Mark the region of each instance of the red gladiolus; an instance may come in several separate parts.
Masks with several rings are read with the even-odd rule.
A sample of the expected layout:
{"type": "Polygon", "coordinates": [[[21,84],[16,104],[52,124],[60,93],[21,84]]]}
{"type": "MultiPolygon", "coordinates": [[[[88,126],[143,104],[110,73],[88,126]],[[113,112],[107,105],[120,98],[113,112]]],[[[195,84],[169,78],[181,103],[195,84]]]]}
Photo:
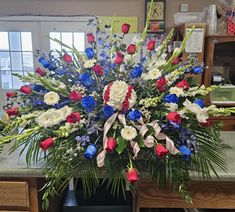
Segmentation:
{"type": "Polygon", "coordinates": [[[79,112],[75,112],[73,113],[72,113],[66,117],[66,121],[71,124],[73,124],[79,122],[81,117],[80,118],[80,113],[79,112]]]}
{"type": "Polygon", "coordinates": [[[36,73],[37,73],[41,76],[45,76],[46,72],[39,67],[36,68],[36,73]]]}
{"type": "Polygon", "coordinates": [[[82,94],[78,92],[74,91],[72,91],[71,93],[70,91],[69,99],[73,101],[81,101],[82,99],[82,94]]]}
{"type": "Polygon", "coordinates": [[[117,52],[116,58],[115,59],[115,63],[119,65],[122,64],[123,60],[123,56],[121,52],[117,52]]]}
{"type": "Polygon", "coordinates": [[[32,92],[32,88],[28,86],[22,86],[20,89],[21,92],[25,94],[31,94],[32,92]]]}
{"type": "Polygon", "coordinates": [[[117,144],[117,142],[115,138],[109,137],[107,141],[107,145],[106,150],[109,152],[113,152],[117,144]]]}
{"type": "Polygon", "coordinates": [[[189,89],[190,87],[190,86],[187,80],[185,79],[181,81],[182,82],[177,83],[176,87],[185,89],[189,89]]]}
{"type": "Polygon", "coordinates": [[[166,89],[167,83],[167,79],[166,81],[165,77],[161,77],[157,80],[156,81],[156,87],[159,91],[164,92],[166,89]]]}
{"type": "Polygon", "coordinates": [[[171,112],[167,115],[167,119],[170,121],[175,122],[173,123],[180,124],[181,122],[181,118],[180,114],[179,114],[176,112],[171,112]]]}
{"type": "Polygon", "coordinates": [[[96,74],[98,76],[102,76],[103,74],[103,68],[100,64],[96,64],[92,69],[96,74]]]}
{"type": "Polygon", "coordinates": [[[89,43],[94,43],[95,39],[94,35],[91,33],[87,33],[86,36],[87,34],[87,39],[89,43]]]}
{"type": "Polygon", "coordinates": [[[70,55],[66,54],[64,55],[63,56],[64,61],[69,63],[72,62],[72,57],[70,55]]]}
{"type": "Polygon", "coordinates": [[[7,109],[5,112],[10,116],[18,115],[19,113],[19,107],[14,107],[10,109],[7,109]]]}
{"type": "Polygon", "coordinates": [[[16,96],[17,94],[17,93],[13,91],[10,91],[6,92],[6,97],[11,98],[16,96]]]}
{"type": "Polygon", "coordinates": [[[40,143],[40,148],[44,151],[45,151],[50,148],[54,145],[54,141],[52,137],[50,137],[40,143]]]}
{"type": "Polygon", "coordinates": [[[155,148],[155,152],[158,157],[161,158],[165,157],[169,152],[169,150],[168,150],[164,147],[165,146],[161,144],[157,144],[155,148]]]}
{"type": "Polygon", "coordinates": [[[179,64],[180,60],[179,57],[176,57],[172,62],[173,65],[175,65],[179,64]]]}
{"type": "Polygon", "coordinates": [[[130,30],[131,25],[130,25],[126,23],[125,22],[122,26],[122,33],[127,34],[129,33],[129,28],[130,30]]]}
{"type": "Polygon", "coordinates": [[[139,180],[139,176],[138,171],[134,168],[129,168],[126,174],[127,176],[127,180],[131,183],[137,182],[139,180]]]}
{"type": "Polygon", "coordinates": [[[127,53],[130,54],[131,54],[131,55],[136,53],[136,45],[132,44],[130,44],[127,48],[127,53]]]}
{"type": "Polygon", "coordinates": [[[212,120],[211,119],[207,119],[205,123],[200,123],[201,126],[204,127],[208,128],[211,127],[212,124],[212,120]]]}
{"type": "Polygon", "coordinates": [[[147,45],[147,50],[152,51],[155,49],[155,45],[156,41],[154,40],[150,40],[147,45]]]}

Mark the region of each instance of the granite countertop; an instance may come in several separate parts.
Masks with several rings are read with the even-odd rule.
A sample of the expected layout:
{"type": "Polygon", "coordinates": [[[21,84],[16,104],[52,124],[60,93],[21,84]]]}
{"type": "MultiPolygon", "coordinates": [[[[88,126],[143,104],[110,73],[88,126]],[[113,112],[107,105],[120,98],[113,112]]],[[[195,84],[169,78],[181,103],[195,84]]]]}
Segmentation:
{"type": "MultiPolygon", "coordinates": [[[[43,165],[43,161],[40,162],[36,164],[32,164],[28,167],[25,161],[25,157],[24,153],[20,158],[19,155],[19,150],[14,152],[10,155],[8,153],[9,146],[6,146],[2,153],[0,155],[0,177],[42,177],[44,176],[42,167],[43,165]]],[[[225,142],[226,143],[232,147],[232,149],[227,149],[226,151],[226,155],[228,168],[228,172],[226,173],[220,170],[218,171],[217,172],[221,179],[222,180],[227,181],[231,180],[235,181],[235,155],[234,151],[235,147],[235,131],[229,131],[225,132],[226,131],[222,132],[222,137],[225,142]]],[[[193,179],[198,177],[193,176],[193,179]]]]}

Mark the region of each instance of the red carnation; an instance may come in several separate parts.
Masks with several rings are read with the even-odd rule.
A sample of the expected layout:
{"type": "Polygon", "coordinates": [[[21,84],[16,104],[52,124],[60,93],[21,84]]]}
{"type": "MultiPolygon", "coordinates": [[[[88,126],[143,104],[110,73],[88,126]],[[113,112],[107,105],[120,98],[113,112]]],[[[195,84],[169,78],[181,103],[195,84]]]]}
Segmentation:
{"type": "Polygon", "coordinates": [[[14,107],[10,109],[8,109],[5,111],[9,116],[13,116],[19,114],[19,107],[14,107]]]}
{"type": "Polygon", "coordinates": [[[156,41],[154,40],[150,40],[147,45],[147,48],[149,51],[153,51],[155,49],[155,45],[156,41]]]}
{"type": "Polygon", "coordinates": [[[177,83],[176,87],[185,89],[189,89],[190,86],[187,80],[185,79],[181,81],[182,82],[177,83]]]}
{"type": "Polygon", "coordinates": [[[11,98],[16,96],[17,94],[17,93],[13,91],[10,91],[6,92],[6,97],[11,98]]]}
{"type": "Polygon", "coordinates": [[[179,64],[180,60],[179,57],[176,57],[172,62],[173,65],[175,65],[179,64]]]}
{"type": "Polygon", "coordinates": [[[20,91],[25,94],[31,94],[32,92],[32,88],[28,86],[21,86],[20,91]]]}
{"type": "Polygon", "coordinates": [[[72,62],[72,57],[70,55],[66,54],[64,55],[63,56],[64,61],[69,63],[72,62]]]}
{"type": "Polygon", "coordinates": [[[93,43],[95,40],[95,38],[93,34],[89,32],[90,33],[85,34],[87,35],[87,39],[89,43],[93,43]]]}
{"type": "Polygon", "coordinates": [[[180,124],[181,122],[181,118],[180,114],[179,114],[176,112],[171,112],[167,115],[167,119],[170,121],[175,122],[173,123],[180,124]]]}
{"type": "Polygon", "coordinates": [[[121,52],[117,52],[116,58],[115,59],[115,63],[119,65],[123,62],[123,56],[121,52]]]}
{"type": "Polygon", "coordinates": [[[207,119],[205,123],[201,123],[199,124],[203,127],[209,128],[212,124],[212,120],[211,119],[207,119]]]}
{"type": "Polygon", "coordinates": [[[80,121],[80,113],[79,112],[76,112],[72,113],[66,117],[66,121],[71,124],[72,124],[76,123],[80,121]]]}
{"type": "Polygon", "coordinates": [[[81,101],[82,97],[82,94],[78,92],[74,91],[72,91],[71,93],[70,91],[69,99],[73,101],[81,101]]]}
{"type": "Polygon", "coordinates": [[[166,78],[163,76],[164,77],[160,77],[157,81],[156,79],[156,87],[159,91],[164,92],[166,90],[167,82],[166,78]]]}
{"type": "Polygon", "coordinates": [[[127,172],[126,171],[127,179],[130,183],[133,183],[139,180],[139,176],[138,171],[134,168],[129,168],[127,172]]]}
{"type": "Polygon", "coordinates": [[[106,150],[109,152],[113,152],[117,144],[117,142],[115,138],[111,137],[109,137],[107,141],[107,145],[106,150]]]}
{"type": "Polygon", "coordinates": [[[40,148],[44,151],[45,151],[50,148],[54,145],[54,141],[52,137],[50,137],[40,143],[40,148]]]}
{"type": "Polygon", "coordinates": [[[103,68],[100,64],[96,64],[92,69],[96,74],[98,76],[102,76],[103,74],[103,68]]]}
{"type": "Polygon", "coordinates": [[[129,33],[129,30],[131,25],[130,25],[126,23],[125,22],[122,26],[122,33],[127,34],[129,33]]]}
{"type": "Polygon", "coordinates": [[[157,154],[159,158],[162,158],[166,156],[169,152],[169,150],[168,150],[164,147],[165,146],[161,144],[157,144],[155,148],[155,149],[156,156],[157,154]]]}
{"type": "Polygon", "coordinates": [[[130,44],[127,48],[127,53],[130,54],[131,54],[131,55],[136,53],[136,45],[132,44],[130,44]]]}
{"type": "Polygon", "coordinates": [[[45,76],[46,72],[39,67],[36,68],[36,73],[37,73],[41,76],[45,76]]]}

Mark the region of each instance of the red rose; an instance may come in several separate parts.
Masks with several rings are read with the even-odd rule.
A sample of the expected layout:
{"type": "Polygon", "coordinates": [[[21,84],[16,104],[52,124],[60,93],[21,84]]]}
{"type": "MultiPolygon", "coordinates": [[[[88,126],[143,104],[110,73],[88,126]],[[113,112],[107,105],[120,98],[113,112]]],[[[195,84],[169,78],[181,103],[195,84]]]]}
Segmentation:
{"type": "Polygon", "coordinates": [[[168,150],[164,147],[165,146],[161,144],[157,144],[155,148],[155,149],[156,156],[157,154],[159,158],[162,158],[166,156],[169,152],[169,150],[168,150]]]}
{"type": "Polygon", "coordinates": [[[156,41],[154,40],[150,40],[147,45],[147,48],[149,51],[153,51],[155,49],[155,45],[156,41]]]}
{"type": "Polygon", "coordinates": [[[102,76],[103,74],[103,68],[100,64],[96,64],[92,69],[96,74],[98,76],[102,76]]]}
{"type": "Polygon", "coordinates": [[[50,137],[40,143],[40,148],[44,151],[45,151],[50,148],[54,145],[54,141],[53,138],[50,137]]]}
{"type": "Polygon", "coordinates": [[[167,83],[167,79],[166,81],[165,77],[161,77],[157,80],[156,81],[156,87],[159,91],[164,92],[166,89],[167,83]]]}
{"type": "Polygon", "coordinates": [[[69,63],[72,62],[72,57],[70,55],[66,54],[64,55],[63,56],[64,61],[69,63]]]}
{"type": "Polygon", "coordinates": [[[126,23],[125,22],[122,26],[122,33],[127,34],[128,34],[130,27],[130,25],[126,23]]]}
{"type": "Polygon", "coordinates": [[[117,52],[116,58],[115,59],[115,63],[119,65],[123,62],[123,56],[121,52],[117,52]]]}
{"type": "Polygon", "coordinates": [[[139,180],[139,176],[138,171],[134,168],[129,168],[126,174],[127,176],[127,180],[131,183],[133,183],[139,180]]]}
{"type": "Polygon", "coordinates": [[[117,142],[115,138],[109,137],[107,141],[107,145],[106,150],[109,152],[113,152],[117,144],[117,142]]]}
{"type": "Polygon", "coordinates": [[[76,123],[80,121],[80,113],[79,112],[76,112],[72,113],[66,117],[66,121],[71,124],[72,124],[76,123]]]}
{"type": "Polygon", "coordinates": [[[13,116],[19,114],[19,107],[14,107],[10,109],[8,109],[5,111],[9,116],[13,116]]]}
{"type": "Polygon", "coordinates": [[[182,82],[177,83],[176,87],[185,89],[189,89],[190,86],[187,80],[185,79],[181,81],[182,82]]]}
{"type": "Polygon", "coordinates": [[[127,53],[133,55],[131,54],[135,54],[136,50],[136,45],[132,44],[130,44],[127,49],[127,53]]]}
{"type": "Polygon", "coordinates": [[[21,86],[20,91],[25,94],[31,94],[32,92],[32,88],[28,86],[21,86]]]}
{"type": "Polygon", "coordinates": [[[36,73],[37,73],[41,76],[45,76],[46,72],[39,67],[36,68],[36,73]]]}
{"type": "Polygon", "coordinates": [[[180,124],[181,122],[181,118],[180,114],[179,114],[176,112],[171,112],[167,115],[167,119],[170,121],[175,122],[173,123],[180,124]]]}
{"type": "Polygon", "coordinates": [[[211,119],[207,119],[205,123],[201,123],[199,124],[203,127],[209,128],[212,124],[212,120],[211,119]]]}
{"type": "Polygon", "coordinates": [[[78,92],[74,91],[72,91],[71,93],[70,91],[69,99],[73,101],[81,101],[82,97],[82,94],[78,92]]]}
{"type": "Polygon", "coordinates": [[[93,43],[95,40],[95,38],[93,34],[91,33],[87,33],[86,36],[87,34],[87,39],[89,43],[93,43]]]}
{"type": "Polygon", "coordinates": [[[175,65],[179,64],[180,60],[179,57],[176,57],[172,62],[173,65],[175,65]]]}
{"type": "Polygon", "coordinates": [[[10,91],[6,92],[6,97],[11,98],[16,96],[17,94],[17,93],[13,91],[10,91]]]}

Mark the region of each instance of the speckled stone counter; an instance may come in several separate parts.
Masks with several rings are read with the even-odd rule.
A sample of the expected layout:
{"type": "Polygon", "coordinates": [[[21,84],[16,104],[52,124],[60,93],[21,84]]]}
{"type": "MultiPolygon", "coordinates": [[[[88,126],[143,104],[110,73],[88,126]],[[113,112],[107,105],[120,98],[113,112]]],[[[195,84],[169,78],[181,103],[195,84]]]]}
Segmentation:
{"type": "MultiPolygon", "coordinates": [[[[10,149],[6,146],[4,150],[0,155],[0,177],[44,177],[43,170],[42,171],[43,161],[40,162],[36,164],[32,164],[29,168],[27,165],[25,161],[25,154],[20,157],[19,156],[19,151],[16,151],[10,155],[8,155],[8,149],[10,149]]],[[[218,175],[220,176],[221,180],[229,181],[230,180],[235,181],[235,131],[231,131],[227,132],[222,132],[222,137],[225,142],[233,148],[231,149],[226,150],[226,155],[228,167],[228,172],[226,173],[220,170],[218,170],[218,175]]],[[[193,178],[198,178],[195,176],[193,176],[193,178]]]]}

